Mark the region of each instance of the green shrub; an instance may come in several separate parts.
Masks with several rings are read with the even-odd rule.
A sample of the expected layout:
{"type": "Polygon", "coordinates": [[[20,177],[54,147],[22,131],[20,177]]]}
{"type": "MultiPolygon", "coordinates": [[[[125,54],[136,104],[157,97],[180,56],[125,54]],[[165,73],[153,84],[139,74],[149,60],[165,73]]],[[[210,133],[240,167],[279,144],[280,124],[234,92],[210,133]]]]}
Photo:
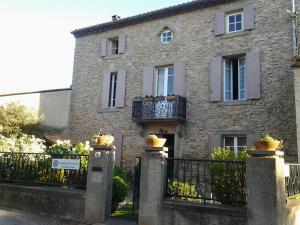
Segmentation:
{"type": "Polygon", "coordinates": [[[114,176],[116,177],[113,177],[112,197],[111,212],[114,213],[118,207],[120,202],[124,201],[128,193],[128,187],[124,180],[118,176],[114,176]]]}
{"type": "Polygon", "coordinates": [[[14,136],[19,136],[23,133],[30,134],[36,134],[40,132],[41,132],[40,123],[42,121],[43,117],[36,112],[29,110],[26,106],[16,103],[12,102],[0,107],[0,134],[1,134],[7,137],[14,136]]]}
{"type": "MultiPolygon", "coordinates": [[[[246,198],[246,177],[245,164],[220,162],[209,162],[209,168],[211,180],[212,190],[213,197],[217,199],[223,204],[235,204],[235,202],[245,202],[246,198]]],[[[228,148],[222,148],[218,147],[212,152],[211,157],[214,160],[244,161],[248,156],[245,151],[240,151],[235,153],[228,148]]]]}
{"type": "Polygon", "coordinates": [[[126,173],[118,166],[114,166],[113,171],[113,177],[116,177],[117,176],[124,180],[125,183],[129,182],[128,181],[126,173]]]}
{"type": "Polygon", "coordinates": [[[200,197],[196,189],[195,185],[187,183],[187,182],[172,181],[168,183],[167,190],[168,188],[167,192],[173,199],[177,199],[181,200],[197,202],[202,201],[198,198],[200,197]]]}
{"type": "Polygon", "coordinates": [[[49,147],[49,149],[47,149],[47,153],[51,155],[52,156],[63,154],[71,154],[72,152],[72,146],[69,140],[57,140],[56,143],[49,147]]]}

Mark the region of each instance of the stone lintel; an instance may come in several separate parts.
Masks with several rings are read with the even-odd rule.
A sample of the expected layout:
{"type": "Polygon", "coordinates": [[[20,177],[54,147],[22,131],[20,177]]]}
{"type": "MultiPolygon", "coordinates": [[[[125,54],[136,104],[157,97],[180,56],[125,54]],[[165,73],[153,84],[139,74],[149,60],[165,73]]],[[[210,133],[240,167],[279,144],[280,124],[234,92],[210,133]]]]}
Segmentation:
{"type": "Polygon", "coordinates": [[[284,156],[284,152],[282,151],[277,151],[261,150],[248,150],[245,152],[253,157],[280,157],[284,156]]]}

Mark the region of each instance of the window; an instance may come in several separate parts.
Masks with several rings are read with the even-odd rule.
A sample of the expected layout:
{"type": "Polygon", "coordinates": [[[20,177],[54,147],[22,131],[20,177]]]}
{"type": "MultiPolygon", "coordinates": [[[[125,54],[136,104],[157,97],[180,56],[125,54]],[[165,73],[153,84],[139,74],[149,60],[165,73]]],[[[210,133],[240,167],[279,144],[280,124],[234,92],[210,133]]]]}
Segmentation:
{"type": "Polygon", "coordinates": [[[245,148],[247,144],[246,143],[246,136],[223,136],[223,147],[227,147],[231,149],[232,151],[236,152],[240,150],[244,150],[242,149],[245,148]]]}
{"type": "Polygon", "coordinates": [[[118,73],[116,72],[114,72],[110,74],[109,91],[108,107],[111,108],[112,108],[116,107],[116,93],[117,81],[117,77],[118,73]]]}
{"type": "Polygon", "coordinates": [[[119,42],[118,38],[111,38],[113,39],[109,39],[108,46],[109,47],[108,50],[109,55],[113,55],[118,54],[118,50],[119,42]]]}
{"type": "Polygon", "coordinates": [[[235,13],[226,15],[226,22],[227,28],[226,32],[229,33],[241,31],[243,30],[243,13],[241,12],[237,12],[239,13],[235,13]]]}
{"type": "Polygon", "coordinates": [[[225,59],[224,62],[224,99],[225,101],[234,100],[245,100],[246,98],[246,72],[245,57],[241,57],[239,58],[233,58],[225,59]]]}
{"type": "Polygon", "coordinates": [[[173,66],[159,67],[157,68],[156,75],[156,79],[155,92],[156,96],[164,96],[171,95],[173,94],[174,78],[174,66],[172,65],[173,66]]]}
{"type": "Polygon", "coordinates": [[[166,30],[162,32],[161,35],[161,42],[162,44],[166,44],[170,43],[173,37],[173,32],[169,30],[166,30]]]}

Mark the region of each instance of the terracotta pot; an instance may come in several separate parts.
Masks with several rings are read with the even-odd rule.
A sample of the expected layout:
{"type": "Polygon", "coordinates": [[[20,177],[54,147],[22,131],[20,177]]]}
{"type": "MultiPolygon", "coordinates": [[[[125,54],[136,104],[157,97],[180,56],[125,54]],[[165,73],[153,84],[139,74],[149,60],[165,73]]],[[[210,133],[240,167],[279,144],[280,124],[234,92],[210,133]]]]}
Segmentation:
{"type": "Polygon", "coordinates": [[[101,145],[104,146],[108,146],[112,145],[114,141],[114,137],[113,136],[104,135],[97,137],[95,140],[95,144],[101,145]]]}
{"type": "Polygon", "coordinates": [[[156,138],[152,139],[146,139],[146,143],[148,147],[163,147],[166,141],[166,139],[164,138],[156,138]]]}
{"type": "Polygon", "coordinates": [[[263,150],[272,151],[276,151],[280,143],[280,141],[256,141],[255,140],[254,145],[257,151],[258,150],[263,150]]]}

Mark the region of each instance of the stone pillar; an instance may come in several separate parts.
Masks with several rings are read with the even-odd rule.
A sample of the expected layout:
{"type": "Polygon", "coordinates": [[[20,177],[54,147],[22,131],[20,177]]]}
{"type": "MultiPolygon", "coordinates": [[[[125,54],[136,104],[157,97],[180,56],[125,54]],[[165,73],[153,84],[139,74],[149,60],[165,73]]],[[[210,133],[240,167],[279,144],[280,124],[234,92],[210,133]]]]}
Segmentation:
{"type": "Polygon", "coordinates": [[[285,191],[284,165],[283,152],[279,151],[249,151],[247,152],[253,157],[247,158],[246,163],[247,185],[248,192],[247,199],[247,225],[285,225],[286,216],[285,215],[286,210],[285,191]]]}
{"type": "Polygon", "coordinates": [[[165,182],[166,160],[165,160],[167,148],[153,148],[145,147],[144,149],[145,151],[142,156],[141,167],[140,195],[139,206],[139,212],[138,225],[163,225],[161,221],[161,207],[165,189],[165,182]]]}
{"type": "Polygon", "coordinates": [[[85,209],[85,222],[89,224],[96,223],[101,223],[105,221],[110,214],[111,207],[112,193],[112,187],[113,165],[113,147],[94,147],[94,151],[91,151],[89,157],[88,171],[87,180],[86,192],[85,209]]]}
{"type": "Polygon", "coordinates": [[[296,118],[297,138],[297,147],[298,163],[300,163],[300,55],[298,55],[294,57],[294,62],[292,65],[294,73],[294,83],[295,101],[296,118]]]}

